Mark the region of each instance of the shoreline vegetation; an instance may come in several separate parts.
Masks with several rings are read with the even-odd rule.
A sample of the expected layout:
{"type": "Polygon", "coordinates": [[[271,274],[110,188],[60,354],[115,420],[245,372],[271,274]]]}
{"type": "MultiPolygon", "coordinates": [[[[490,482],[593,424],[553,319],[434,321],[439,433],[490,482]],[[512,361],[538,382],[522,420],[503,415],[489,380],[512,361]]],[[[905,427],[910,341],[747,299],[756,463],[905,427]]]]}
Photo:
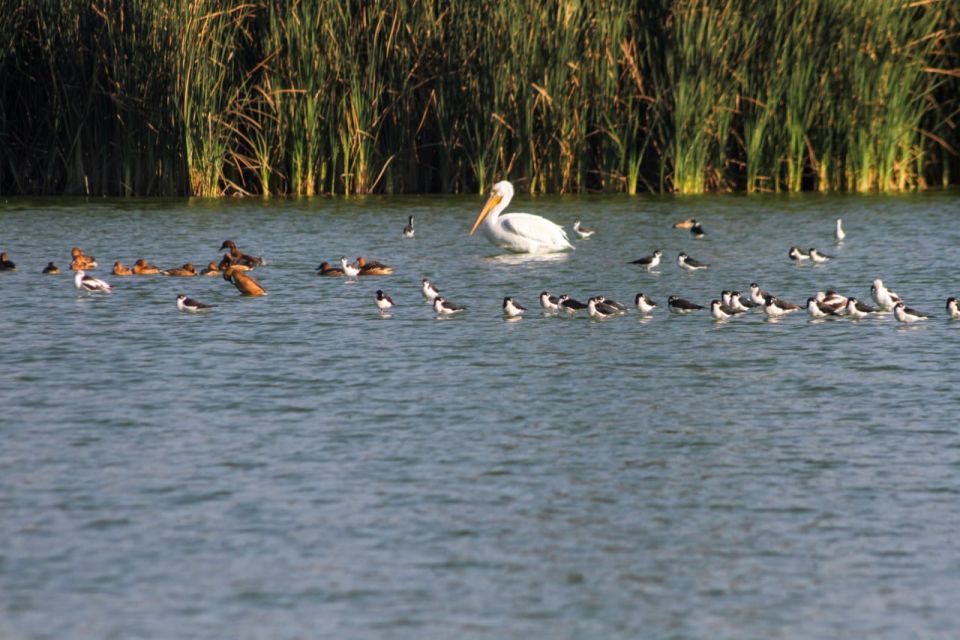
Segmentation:
{"type": "Polygon", "coordinates": [[[220,196],[397,193],[478,193],[504,177],[530,193],[671,193],[809,191],[898,192],[960,185],[960,3],[943,0],[652,0],[522,0],[516,3],[472,0],[8,0],[0,18],[0,195],[220,196]]]}

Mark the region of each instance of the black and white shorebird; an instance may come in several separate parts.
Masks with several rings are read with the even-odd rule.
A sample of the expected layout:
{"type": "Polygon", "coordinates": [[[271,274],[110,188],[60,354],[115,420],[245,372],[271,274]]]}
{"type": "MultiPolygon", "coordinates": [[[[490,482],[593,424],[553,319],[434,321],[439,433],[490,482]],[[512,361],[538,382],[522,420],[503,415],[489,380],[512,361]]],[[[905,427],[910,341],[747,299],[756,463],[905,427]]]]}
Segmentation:
{"type": "Polygon", "coordinates": [[[803,308],[798,305],[778,298],[774,296],[769,296],[765,299],[764,310],[769,317],[779,317],[799,310],[803,308]]]}
{"type": "Polygon", "coordinates": [[[395,306],[395,304],[391,297],[386,294],[381,290],[377,290],[375,302],[380,314],[383,315],[390,309],[395,306]]]}
{"type": "Polygon", "coordinates": [[[721,292],[721,296],[719,310],[729,316],[731,316],[746,312],[748,309],[745,305],[739,304],[734,304],[733,291],[726,290],[721,292]]]}
{"type": "Polygon", "coordinates": [[[789,249],[788,256],[791,260],[797,263],[801,263],[805,261],[810,259],[810,254],[805,252],[797,246],[793,246],[789,249]]]}
{"type": "Polygon", "coordinates": [[[656,249],[652,254],[630,262],[630,264],[637,264],[649,271],[659,266],[663,252],[659,249],[656,249]]]}
{"type": "Polygon", "coordinates": [[[830,316],[837,317],[841,315],[835,308],[820,301],[815,297],[810,297],[807,301],[807,310],[809,315],[814,318],[824,318],[830,316]]]}
{"type": "Polygon", "coordinates": [[[657,304],[642,292],[636,294],[635,299],[635,305],[638,311],[642,314],[650,314],[656,308],[657,304]]]}
{"type": "Polygon", "coordinates": [[[604,306],[612,308],[616,313],[625,314],[628,309],[627,305],[602,295],[594,296],[600,304],[601,302],[601,307],[604,306]]]}
{"type": "Polygon", "coordinates": [[[433,301],[433,308],[436,313],[442,315],[449,315],[463,312],[466,308],[463,306],[447,301],[441,296],[437,296],[433,301]]]}
{"type": "Polygon", "coordinates": [[[360,272],[360,266],[355,263],[350,263],[346,257],[342,256],[340,260],[341,266],[345,275],[352,278],[357,279],[360,272]]]}
{"type": "Polygon", "coordinates": [[[885,287],[881,279],[878,278],[873,281],[871,288],[871,295],[879,307],[883,310],[888,312],[892,310],[897,303],[902,301],[900,296],[885,287]]]}
{"type": "Polygon", "coordinates": [[[705,232],[702,227],[701,223],[695,221],[693,225],[691,226],[690,231],[695,239],[701,239],[705,236],[705,232]]]}
{"type": "Polygon", "coordinates": [[[865,318],[869,315],[878,313],[879,309],[870,305],[861,302],[856,298],[851,297],[847,299],[845,310],[847,316],[856,319],[861,319],[865,318]]]}
{"type": "Polygon", "coordinates": [[[761,306],[761,305],[749,299],[744,299],[740,291],[731,291],[730,306],[739,311],[748,311],[753,308],[761,306]]]}
{"type": "Polygon", "coordinates": [[[426,300],[432,301],[440,295],[440,289],[426,278],[422,278],[422,282],[421,293],[426,300]]]}
{"type": "Polygon", "coordinates": [[[177,307],[180,311],[192,313],[197,313],[206,312],[212,310],[215,305],[203,303],[188,297],[183,294],[179,294],[176,300],[177,307]]]}
{"type": "Polygon", "coordinates": [[[569,312],[575,312],[579,310],[587,309],[588,305],[571,297],[569,294],[562,294],[558,300],[558,305],[559,309],[569,312]]]}
{"type": "Polygon", "coordinates": [[[541,307],[545,310],[551,312],[559,311],[559,297],[551,295],[547,290],[541,292],[539,299],[541,307]]]}
{"type": "Polygon", "coordinates": [[[960,319],[960,308],[958,308],[958,304],[956,298],[951,297],[946,300],[946,309],[947,313],[951,319],[960,319]]]}
{"type": "Polygon", "coordinates": [[[711,265],[701,262],[689,257],[685,252],[681,252],[678,256],[677,260],[678,266],[689,271],[702,270],[707,268],[711,265]]]}
{"type": "Polygon", "coordinates": [[[767,297],[771,297],[771,294],[760,288],[756,282],[750,284],[750,300],[755,304],[761,306],[765,306],[767,297]]]}
{"type": "Polygon", "coordinates": [[[588,312],[591,318],[600,319],[606,319],[620,314],[620,311],[614,307],[605,303],[602,296],[594,296],[589,299],[587,304],[588,312]]]}
{"type": "Polygon", "coordinates": [[[816,264],[822,264],[832,259],[834,257],[820,253],[816,248],[809,248],[808,254],[812,262],[816,264]]]}
{"type": "Polygon", "coordinates": [[[411,215],[409,215],[407,224],[403,228],[402,236],[406,238],[413,238],[415,234],[414,223],[414,217],[411,215]]]}
{"type": "Polygon", "coordinates": [[[911,323],[928,319],[928,315],[910,308],[906,307],[904,303],[901,301],[895,304],[893,308],[893,312],[897,320],[903,323],[911,323]]]}
{"type": "Polygon", "coordinates": [[[75,274],[74,280],[76,288],[90,292],[103,292],[108,293],[112,292],[112,287],[106,282],[102,280],[86,274],[84,270],[78,270],[75,274]]]}
{"type": "Polygon", "coordinates": [[[583,226],[582,227],[581,223],[579,219],[573,223],[572,227],[575,233],[581,238],[588,238],[595,234],[595,229],[583,226]]]}
{"type": "Polygon", "coordinates": [[[716,299],[711,301],[710,310],[712,317],[717,320],[726,320],[742,312],[743,311],[737,311],[728,305],[724,305],[722,301],[716,299]]]}
{"type": "Polygon", "coordinates": [[[673,295],[668,298],[668,305],[670,312],[682,315],[705,309],[704,307],[675,295],[673,295]]]}
{"type": "Polygon", "coordinates": [[[510,318],[519,318],[527,310],[518,303],[514,301],[512,297],[504,297],[502,306],[504,315],[510,318]]]}
{"type": "Polygon", "coordinates": [[[846,234],[842,226],[842,219],[838,218],[836,221],[835,234],[835,238],[838,243],[842,242],[846,236],[846,234]]]}

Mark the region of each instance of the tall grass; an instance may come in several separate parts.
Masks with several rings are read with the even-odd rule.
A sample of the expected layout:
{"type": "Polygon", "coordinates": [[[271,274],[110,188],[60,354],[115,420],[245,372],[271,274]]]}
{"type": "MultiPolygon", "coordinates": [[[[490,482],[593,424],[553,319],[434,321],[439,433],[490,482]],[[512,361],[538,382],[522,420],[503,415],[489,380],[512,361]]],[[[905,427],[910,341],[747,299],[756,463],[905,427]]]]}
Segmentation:
{"type": "Polygon", "coordinates": [[[481,191],[504,177],[530,192],[751,191],[812,190],[897,191],[960,184],[960,3],[937,0],[651,0],[559,0],[480,3],[473,0],[371,0],[365,3],[311,0],[8,0],[0,26],[0,193],[79,193],[113,195],[294,195],[481,191]]]}

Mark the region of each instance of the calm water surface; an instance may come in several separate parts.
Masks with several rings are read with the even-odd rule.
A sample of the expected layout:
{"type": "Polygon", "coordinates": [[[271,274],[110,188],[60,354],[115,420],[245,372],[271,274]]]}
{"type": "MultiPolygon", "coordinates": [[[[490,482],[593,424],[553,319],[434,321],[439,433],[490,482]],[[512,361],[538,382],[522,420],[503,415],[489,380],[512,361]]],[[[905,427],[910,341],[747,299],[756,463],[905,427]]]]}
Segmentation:
{"type": "Polygon", "coordinates": [[[937,638],[958,636],[960,577],[960,369],[955,365],[960,324],[944,318],[944,298],[960,295],[956,266],[960,200],[955,193],[911,197],[519,198],[512,208],[546,215],[568,227],[577,216],[600,231],[570,254],[547,260],[501,257],[483,238],[466,236],[481,197],[288,201],[7,201],[0,203],[0,245],[21,268],[0,275],[4,324],[0,344],[0,638],[937,638]],[[877,277],[933,318],[920,327],[901,327],[889,316],[863,321],[812,321],[800,313],[771,324],[759,313],[724,323],[665,313],[666,297],[675,293],[705,305],[725,288],[747,289],[751,281],[794,302],[831,288],[869,301],[869,283],[877,277]],[[162,266],[209,262],[226,237],[270,262],[255,273],[270,295],[246,300],[220,278],[111,277],[109,264],[144,257],[162,266]],[[634,313],[604,322],[544,316],[536,303],[543,288],[584,299],[599,292],[627,302],[643,290],[662,305],[648,320],[634,313]],[[373,257],[396,267],[396,275],[351,283],[313,275],[317,263],[344,255],[373,257]],[[96,256],[116,291],[108,297],[80,294],[66,271],[75,244],[96,256]],[[469,307],[464,317],[438,320],[419,295],[420,278],[432,278],[450,299],[469,307]],[[837,258],[823,266],[793,266],[785,255],[793,244],[817,247],[837,258]],[[219,306],[199,317],[176,311],[178,292],[219,306]],[[666,255],[658,273],[647,274],[626,263],[661,247],[666,255]],[[512,294],[530,310],[520,322],[503,321],[499,301],[512,294]],[[699,242],[669,224],[692,214],[709,233],[699,242]],[[687,275],[673,261],[681,249],[715,267],[687,275]],[[391,318],[380,318],[372,301],[380,287],[399,304],[391,318]],[[848,240],[838,247],[831,236],[835,218],[843,217],[848,240]],[[411,213],[417,220],[417,238],[403,241],[399,233],[411,213]],[[66,270],[59,278],[39,275],[48,259],[66,270]]]}

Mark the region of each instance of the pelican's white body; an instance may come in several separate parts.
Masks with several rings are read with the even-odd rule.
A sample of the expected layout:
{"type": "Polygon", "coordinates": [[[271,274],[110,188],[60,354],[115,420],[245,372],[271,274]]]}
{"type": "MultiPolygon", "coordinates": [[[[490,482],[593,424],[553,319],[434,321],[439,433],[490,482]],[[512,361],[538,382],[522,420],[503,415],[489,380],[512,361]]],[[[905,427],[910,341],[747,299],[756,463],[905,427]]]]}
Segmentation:
{"type": "Polygon", "coordinates": [[[492,187],[490,196],[481,213],[482,221],[477,223],[489,241],[496,246],[515,253],[528,253],[533,254],[565,251],[574,249],[562,227],[542,217],[525,213],[502,214],[509,204],[514,194],[514,190],[510,181],[502,181],[492,187]]]}

